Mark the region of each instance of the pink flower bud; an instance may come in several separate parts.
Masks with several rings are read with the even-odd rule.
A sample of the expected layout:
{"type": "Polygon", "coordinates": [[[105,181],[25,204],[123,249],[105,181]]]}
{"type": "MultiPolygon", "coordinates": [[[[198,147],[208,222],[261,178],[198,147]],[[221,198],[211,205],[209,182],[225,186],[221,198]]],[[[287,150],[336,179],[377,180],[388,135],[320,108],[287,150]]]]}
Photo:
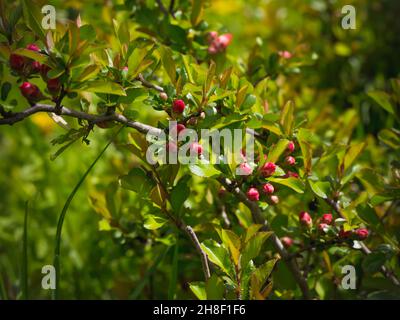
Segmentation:
{"type": "Polygon", "coordinates": [[[259,193],[257,189],[253,187],[251,188],[247,191],[247,196],[249,200],[254,201],[258,201],[259,199],[259,193]]]}
{"type": "Polygon", "coordinates": [[[191,154],[195,154],[200,155],[203,153],[203,149],[202,145],[197,142],[194,142],[190,144],[189,149],[191,154]]]}
{"type": "Polygon", "coordinates": [[[320,223],[319,225],[318,223],[318,230],[322,232],[326,232],[324,231],[328,228],[328,224],[324,223],[320,223]]]}
{"type": "Polygon", "coordinates": [[[332,223],[333,219],[333,218],[332,214],[328,213],[325,214],[324,213],[321,219],[321,222],[324,223],[328,224],[329,226],[332,223]]]}
{"type": "Polygon", "coordinates": [[[270,176],[274,173],[276,169],[276,165],[272,162],[268,162],[264,164],[264,165],[261,169],[261,174],[264,176],[270,176]]]}
{"type": "Polygon", "coordinates": [[[290,141],[287,146],[287,150],[290,152],[293,152],[295,149],[295,145],[293,141],[290,141]]]}
{"type": "Polygon", "coordinates": [[[369,235],[369,231],[365,228],[359,228],[354,231],[354,233],[357,238],[357,240],[365,240],[369,235]]]}
{"type": "Polygon", "coordinates": [[[311,227],[312,223],[312,219],[308,212],[301,212],[299,215],[299,219],[301,224],[307,227],[311,227]]]}
{"type": "Polygon", "coordinates": [[[280,239],[285,248],[288,248],[292,246],[294,241],[293,240],[293,239],[287,236],[285,236],[280,239]]]}
{"type": "Polygon", "coordinates": [[[296,162],[295,158],[291,156],[287,156],[285,159],[285,162],[286,164],[291,166],[295,164],[296,162]]]}
{"type": "Polygon", "coordinates": [[[249,164],[245,162],[239,165],[238,172],[239,175],[251,175],[253,171],[253,170],[249,164]]]}
{"type": "Polygon", "coordinates": [[[289,53],[291,52],[284,50],[286,51],[280,51],[279,50],[278,55],[281,57],[285,59],[289,59],[292,58],[292,53],[289,53]]]}
{"type": "Polygon", "coordinates": [[[218,38],[219,44],[222,49],[226,49],[227,47],[231,42],[233,37],[232,34],[228,33],[229,34],[224,34],[219,36],[218,38]]]}
{"type": "Polygon", "coordinates": [[[269,197],[269,201],[271,205],[277,205],[279,202],[279,197],[276,195],[272,195],[269,197]]]}
{"type": "Polygon", "coordinates": [[[262,189],[265,194],[272,194],[274,191],[274,186],[272,185],[273,184],[267,183],[263,185],[262,189]]]}

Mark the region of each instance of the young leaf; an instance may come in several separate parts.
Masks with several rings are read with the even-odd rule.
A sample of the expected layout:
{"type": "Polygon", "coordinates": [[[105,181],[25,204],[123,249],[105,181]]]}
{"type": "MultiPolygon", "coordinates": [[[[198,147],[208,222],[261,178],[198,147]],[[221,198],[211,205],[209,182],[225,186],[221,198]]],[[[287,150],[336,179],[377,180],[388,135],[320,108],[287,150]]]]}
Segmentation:
{"type": "Polygon", "coordinates": [[[271,162],[277,162],[282,153],[286,150],[287,147],[289,142],[287,139],[281,139],[273,146],[268,154],[268,161],[271,162]]]}
{"type": "Polygon", "coordinates": [[[285,105],[281,113],[280,123],[284,132],[286,136],[290,136],[291,135],[293,131],[294,119],[294,104],[292,101],[288,101],[285,105]]]}
{"type": "Polygon", "coordinates": [[[196,297],[200,300],[206,300],[207,298],[206,287],[204,282],[191,282],[193,283],[189,283],[189,287],[196,297]]]}
{"type": "Polygon", "coordinates": [[[286,178],[274,178],[272,177],[267,179],[271,182],[272,182],[280,184],[286,186],[290,188],[298,193],[304,193],[304,189],[305,187],[303,181],[300,179],[292,177],[286,178]]]}

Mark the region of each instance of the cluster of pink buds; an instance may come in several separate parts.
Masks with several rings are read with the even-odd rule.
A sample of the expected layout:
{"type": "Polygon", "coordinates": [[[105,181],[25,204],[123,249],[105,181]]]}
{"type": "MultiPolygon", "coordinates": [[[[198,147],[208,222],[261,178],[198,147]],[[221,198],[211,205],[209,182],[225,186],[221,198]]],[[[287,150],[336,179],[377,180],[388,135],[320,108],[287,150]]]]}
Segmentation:
{"type": "Polygon", "coordinates": [[[209,45],[208,52],[211,54],[216,54],[225,51],[228,46],[231,42],[233,37],[232,34],[228,33],[226,34],[218,35],[218,32],[214,31],[213,31],[209,33],[208,37],[208,41],[209,45]]]}

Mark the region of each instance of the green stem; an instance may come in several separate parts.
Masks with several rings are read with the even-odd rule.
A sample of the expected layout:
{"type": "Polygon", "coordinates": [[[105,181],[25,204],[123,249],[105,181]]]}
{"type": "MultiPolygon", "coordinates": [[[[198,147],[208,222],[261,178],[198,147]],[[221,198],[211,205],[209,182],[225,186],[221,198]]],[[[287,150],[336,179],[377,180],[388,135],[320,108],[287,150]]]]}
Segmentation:
{"type": "Polygon", "coordinates": [[[117,131],[110,140],[87,170],[81,178],[77,184],[68,197],[66,201],[59,217],[58,222],[56,234],[56,242],[54,254],[54,265],[56,273],[56,286],[51,298],[55,299],[59,298],[60,261],[60,251],[61,237],[62,229],[65,217],[70,204],[76,193],[90,172],[104,153],[120,132],[125,126],[121,126],[117,131]]]}

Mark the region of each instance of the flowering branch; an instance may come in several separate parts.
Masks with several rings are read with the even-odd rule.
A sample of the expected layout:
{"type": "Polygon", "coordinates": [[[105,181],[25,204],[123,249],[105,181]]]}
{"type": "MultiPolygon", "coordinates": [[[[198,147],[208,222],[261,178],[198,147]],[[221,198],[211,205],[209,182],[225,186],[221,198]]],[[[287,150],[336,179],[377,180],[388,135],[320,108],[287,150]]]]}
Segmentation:
{"type": "MultiPolygon", "coordinates": [[[[263,225],[262,229],[269,232],[270,228],[268,222],[263,216],[260,207],[254,202],[250,201],[244,193],[233,182],[226,178],[221,177],[217,179],[225,188],[236,196],[238,200],[244,204],[250,209],[254,223],[263,225]]],[[[289,254],[278,237],[274,233],[269,237],[272,241],[275,248],[284,260],[292,273],[302,292],[304,299],[309,299],[311,298],[306,280],[302,274],[295,260],[290,258],[292,257],[289,254]]]]}
{"type": "MultiPolygon", "coordinates": [[[[391,280],[395,285],[400,286],[400,281],[396,276],[392,270],[388,268],[384,265],[383,264],[380,268],[383,275],[387,278],[391,280]]],[[[342,212],[338,202],[328,198],[324,200],[332,207],[332,208],[341,218],[346,219],[342,212]]],[[[371,251],[363,242],[359,242],[361,247],[361,251],[365,254],[367,255],[371,253],[371,251]]]]}

